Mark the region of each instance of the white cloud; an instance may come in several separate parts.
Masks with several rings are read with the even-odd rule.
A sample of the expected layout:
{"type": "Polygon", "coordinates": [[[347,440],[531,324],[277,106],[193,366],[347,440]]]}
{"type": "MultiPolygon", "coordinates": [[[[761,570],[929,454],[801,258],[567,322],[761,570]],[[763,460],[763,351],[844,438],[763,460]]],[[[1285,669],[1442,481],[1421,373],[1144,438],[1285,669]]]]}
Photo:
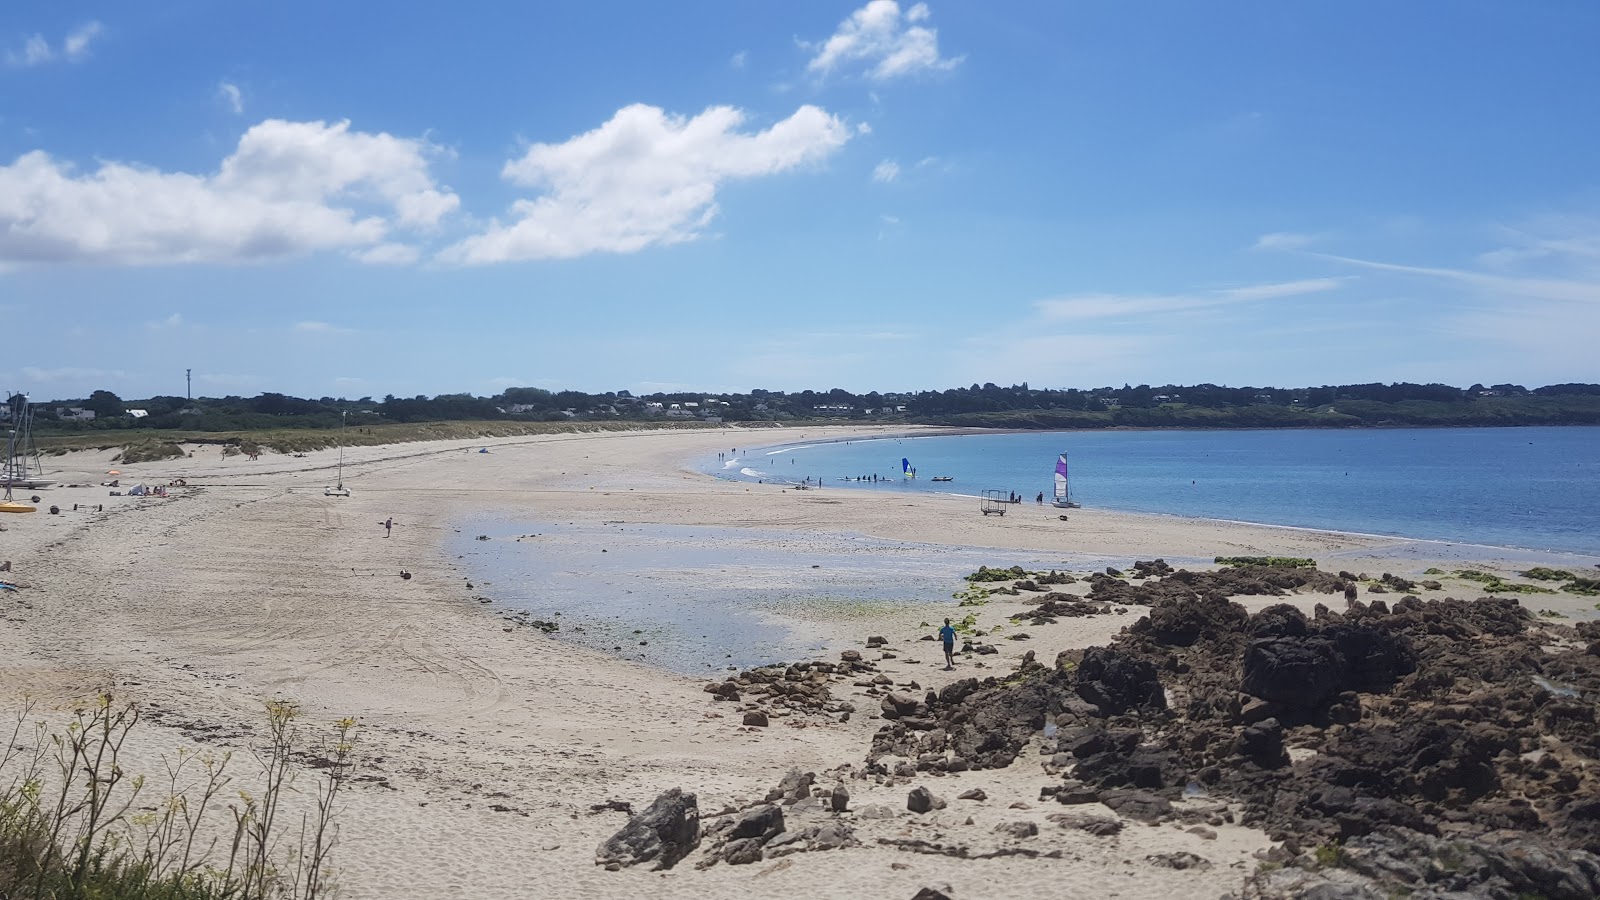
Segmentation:
{"type": "Polygon", "coordinates": [[[181,327],[185,323],[180,313],[174,313],[162,320],[147,322],[146,327],[153,330],[169,329],[173,329],[181,327]]]}
{"type": "Polygon", "coordinates": [[[238,86],[228,82],[221,82],[218,86],[217,96],[222,100],[235,115],[243,114],[242,92],[238,86]]]}
{"type": "Polygon", "coordinates": [[[43,34],[35,34],[28,37],[21,50],[8,50],[5,55],[6,63],[12,67],[25,68],[44,64],[60,59],[73,63],[81,62],[89,57],[89,45],[105,31],[99,21],[90,21],[64,36],[59,54],[43,34]]]}
{"type": "Polygon", "coordinates": [[[954,68],[963,58],[940,57],[936,30],[923,25],[931,15],[926,3],[916,3],[902,14],[899,4],[893,0],[872,0],[844,20],[833,35],[820,45],[808,65],[808,72],[826,76],[847,63],[865,64],[869,78],[882,81],[923,72],[944,71],[954,68]]]}
{"type": "Polygon", "coordinates": [[[542,196],[513,203],[510,222],[495,221],[483,232],[446,249],[439,258],[453,263],[474,264],[545,258],[569,258],[596,252],[630,253],[654,245],[669,245],[695,239],[717,214],[716,192],[726,181],[774,174],[825,158],[849,139],[851,131],[843,121],[812,105],[801,106],[792,116],[758,133],[739,132],[745,114],[733,107],[712,107],[691,118],[669,115],[656,106],[634,105],[621,109],[604,125],[559,144],[536,144],[504,167],[503,177],[519,185],[543,190],[542,196]]]}
{"type": "Polygon", "coordinates": [[[747,51],[739,51],[732,56],[730,60],[730,64],[733,68],[742,70],[746,67],[748,56],[747,51]]]}
{"type": "Polygon", "coordinates": [[[1099,319],[1124,319],[1155,313],[1182,311],[1272,300],[1332,290],[1340,286],[1344,279],[1332,278],[1313,279],[1171,295],[1088,294],[1038,301],[1035,306],[1044,318],[1053,321],[1079,321],[1099,319]]]}
{"type": "Polygon", "coordinates": [[[1312,236],[1303,234],[1283,232],[1265,234],[1259,237],[1251,249],[1256,250],[1292,250],[1301,249],[1309,245],[1313,240],[1312,236]]]}
{"type": "Polygon", "coordinates": [[[236,263],[335,249],[358,250],[382,247],[395,229],[427,229],[458,207],[457,195],[435,184],[428,170],[428,158],[439,151],[424,141],[350,130],[348,121],[333,123],[266,120],[250,128],[214,174],[170,173],[118,162],[104,162],[93,172],[81,174],[39,150],[25,154],[10,165],[0,165],[0,262],[129,264],[236,263]]]}
{"type": "Polygon", "coordinates": [[[90,43],[102,34],[104,29],[99,21],[91,21],[68,34],[63,43],[64,52],[68,60],[77,62],[87,58],[90,43]]]}
{"type": "Polygon", "coordinates": [[[21,51],[7,51],[6,58],[9,65],[16,67],[30,67],[48,62],[56,57],[46,38],[36,33],[28,38],[21,51]]]}
{"type": "Polygon", "coordinates": [[[880,183],[887,183],[895,181],[900,173],[900,167],[895,161],[886,159],[876,165],[872,174],[872,181],[880,183]]]}

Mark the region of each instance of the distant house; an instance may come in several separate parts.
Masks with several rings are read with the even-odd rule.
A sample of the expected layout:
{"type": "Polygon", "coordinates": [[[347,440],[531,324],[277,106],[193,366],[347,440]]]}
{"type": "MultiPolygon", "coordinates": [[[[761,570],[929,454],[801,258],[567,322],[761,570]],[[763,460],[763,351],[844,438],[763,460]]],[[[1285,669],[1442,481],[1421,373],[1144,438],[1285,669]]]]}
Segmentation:
{"type": "Polygon", "coordinates": [[[524,414],[536,411],[537,407],[532,404],[512,404],[507,411],[511,414],[524,414]]]}
{"type": "Polygon", "coordinates": [[[126,414],[129,418],[142,419],[149,416],[149,411],[142,409],[127,409],[126,414]]]}
{"type": "Polygon", "coordinates": [[[56,409],[57,417],[64,421],[93,421],[96,417],[96,411],[78,407],[65,407],[56,409]]]}

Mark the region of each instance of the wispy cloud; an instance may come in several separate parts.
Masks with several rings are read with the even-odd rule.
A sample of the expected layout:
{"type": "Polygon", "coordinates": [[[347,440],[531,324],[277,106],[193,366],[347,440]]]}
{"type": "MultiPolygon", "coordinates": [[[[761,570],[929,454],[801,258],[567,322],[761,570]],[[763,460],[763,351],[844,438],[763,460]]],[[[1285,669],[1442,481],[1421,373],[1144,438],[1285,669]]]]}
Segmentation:
{"type": "Polygon", "coordinates": [[[26,38],[20,50],[7,50],[5,54],[6,63],[13,68],[29,68],[60,60],[72,63],[78,63],[88,59],[91,44],[104,32],[104,28],[99,21],[90,21],[69,32],[62,40],[59,52],[43,34],[33,34],[26,38]]]}
{"type": "Polygon", "coordinates": [[[1250,249],[1257,250],[1288,250],[1301,249],[1311,244],[1314,239],[1311,235],[1286,232],[1275,232],[1261,235],[1250,249]]]}
{"type": "Polygon", "coordinates": [[[895,181],[900,175],[900,167],[894,160],[886,159],[876,165],[872,174],[872,181],[879,183],[889,183],[895,181]]]}
{"type": "Polygon", "coordinates": [[[741,70],[745,68],[748,60],[748,51],[739,51],[731,57],[729,63],[732,68],[741,70]]]}
{"type": "Polygon", "coordinates": [[[1038,301],[1034,307],[1046,321],[1056,322],[1134,318],[1150,314],[1194,310],[1282,299],[1333,290],[1341,286],[1344,278],[1318,278],[1170,295],[1139,295],[1104,293],[1077,295],[1038,301]]]}
{"type": "Polygon", "coordinates": [[[68,61],[77,62],[87,58],[91,43],[97,39],[105,30],[99,21],[91,21],[81,26],[68,34],[63,43],[63,49],[68,61]]]}
{"type": "Polygon", "coordinates": [[[241,90],[237,85],[227,82],[222,82],[218,84],[217,97],[236,115],[242,114],[244,109],[241,90]]]}
{"type": "Polygon", "coordinates": [[[919,2],[903,12],[896,0],[872,0],[843,20],[833,35],[819,45],[810,45],[815,52],[807,67],[813,74],[824,76],[831,74],[850,64],[865,65],[868,78],[884,81],[920,73],[947,71],[957,66],[964,57],[943,57],[939,51],[937,31],[925,24],[931,17],[929,6],[919,2]]]}
{"type": "Polygon", "coordinates": [[[107,369],[76,367],[43,368],[42,367],[21,367],[21,374],[28,380],[40,383],[49,383],[84,380],[108,380],[125,378],[128,373],[119,369],[107,369]]]}

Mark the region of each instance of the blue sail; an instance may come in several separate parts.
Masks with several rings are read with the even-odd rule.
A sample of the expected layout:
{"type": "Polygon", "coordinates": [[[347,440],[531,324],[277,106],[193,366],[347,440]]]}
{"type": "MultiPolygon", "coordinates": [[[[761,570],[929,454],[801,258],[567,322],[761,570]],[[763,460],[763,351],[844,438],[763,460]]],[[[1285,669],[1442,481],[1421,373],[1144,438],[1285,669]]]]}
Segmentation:
{"type": "Polygon", "coordinates": [[[903,473],[908,473],[910,469],[909,464],[908,458],[902,458],[902,469],[903,473]]]}

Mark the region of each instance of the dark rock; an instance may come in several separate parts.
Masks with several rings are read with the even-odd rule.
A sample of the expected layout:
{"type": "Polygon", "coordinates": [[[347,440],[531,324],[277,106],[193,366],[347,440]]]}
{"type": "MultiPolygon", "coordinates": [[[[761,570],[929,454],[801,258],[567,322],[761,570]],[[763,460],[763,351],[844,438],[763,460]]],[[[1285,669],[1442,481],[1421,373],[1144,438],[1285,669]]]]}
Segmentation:
{"type": "Polygon", "coordinates": [[[808,772],[803,773],[796,769],[791,769],[783,778],[778,786],[767,793],[765,800],[769,803],[781,801],[793,802],[809,797],[811,789],[815,782],[815,774],[808,772]]]}
{"type": "Polygon", "coordinates": [[[1146,856],[1146,860],[1157,866],[1178,870],[1201,869],[1211,869],[1211,863],[1203,858],[1186,851],[1173,852],[1175,853],[1155,854],[1146,856]]]}
{"type": "Polygon", "coordinates": [[[1081,830],[1095,836],[1106,837],[1118,834],[1124,827],[1121,820],[1109,817],[1071,813],[1056,813],[1048,815],[1047,819],[1066,829],[1081,830]]]}
{"type": "Polygon", "coordinates": [[[1165,694],[1153,665],[1114,647],[1092,647],[1084,652],[1082,661],[1077,668],[1077,693],[1083,699],[1095,705],[1107,714],[1114,715],[1137,709],[1166,709],[1165,694]]]}
{"type": "Polygon", "coordinates": [[[753,838],[759,841],[765,841],[785,830],[783,813],[779,807],[772,805],[764,805],[747,812],[735,823],[729,836],[730,840],[753,838]]]}
{"type": "Polygon", "coordinates": [[[626,825],[598,847],[596,863],[605,866],[629,866],[652,861],[656,870],[669,869],[698,846],[700,838],[699,814],[695,795],[674,788],[661,794],[643,813],[630,819],[626,825]]]}
{"type": "Polygon", "coordinates": [[[1123,816],[1149,824],[1160,822],[1173,814],[1172,804],[1165,798],[1140,790],[1115,789],[1100,792],[1099,801],[1123,816]]]}
{"type": "Polygon", "coordinates": [[[1262,768],[1275,769],[1288,765],[1289,757],[1284,746],[1282,727],[1277,719],[1269,718],[1263,721],[1247,726],[1240,735],[1238,746],[1238,752],[1262,768]]]}
{"type": "Polygon", "coordinates": [[[761,840],[751,838],[732,840],[722,848],[722,860],[730,865],[744,865],[760,861],[764,857],[761,840]]]}
{"type": "Polygon", "coordinates": [[[744,713],[742,723],[747,726],[764,727],[768,727],[769,723],[768,717],[766,713],[758,710],[752,710],[744,713]]]}
{"type": "Polygon", "coordinates": [[[830,796],[829,801],[830,809],[835,812],[846,812],[850,798],[848,792],[842,784],[834,787],[830,796]]]}
{"type": "Polygon", "coordinates": [[[907,808],[914,813],[925,813],[943,805],[931,793],[926,787],[920,786],[914,788],[908,793],[907,808]]]}
{"type": "Polygon", "coordinates": [[[849,649],[841,652],[841,661],[849,663],[862,661],[862,655],[859,650],[849,649]]]}
{"type": "Polygon", "coordinates": [[[953,900],[949,895],[939,890],[929,887],[922,887],[910,900],[953,900]]]}
{"type": "Polygon", "coordinates": [[[1032,837],[1038,835],[1038,827],[1035,822],[1024,820],[1009,822],[997,824],[993,830],[997,833],[1005,834],[1015,838],[1020,839],[1032,837]]]}
{"type": "Polygon", "coordinates": [[[973,788],[959,794],[957,799],[966,800],[983,801],[987,799],[987,793],[980,788],[973,788]]]}
{"type": "Polygon", "coordinates": [[[887,641],[885,637],[881,636],[869,636],[866,640],[866,645],[869,649],[878,648],[886,645],[887,641]]]}

